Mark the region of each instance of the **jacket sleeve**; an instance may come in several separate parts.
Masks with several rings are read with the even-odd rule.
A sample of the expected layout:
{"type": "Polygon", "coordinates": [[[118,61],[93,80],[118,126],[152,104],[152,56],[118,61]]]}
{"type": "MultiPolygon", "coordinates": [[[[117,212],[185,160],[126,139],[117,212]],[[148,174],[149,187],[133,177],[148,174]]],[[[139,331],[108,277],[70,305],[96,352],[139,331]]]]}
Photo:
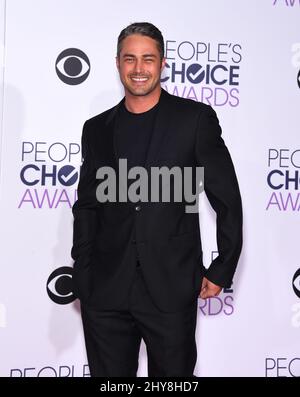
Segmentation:
{"type": "Polygon", "coordinates": [[[74,270],[86,268],[89,266],[97,229],[97,221],[96,208],[98,203],[96,197],[96,170],[88,142],[88,136],[89,128],[87,122],[85,122],[82,133],[81,144],[83,161],[81,166],[78,187],[78,198],[72,207],[72,211],[74,219],[73,230],[73,244],[71,252],[71,255],[75,262],[74,265],[74,270]]]}
{"type": "Polygon", "coordinates": [[[237,266],[242,246],[242,203],[237,179],[231,157],[222,137],[221,138],[222,131],[216,114],[212,107],[206,105],[199,115],[196,142],[196,153],[197,165],[204,167],[204,189],[207,197],[212,207],[216,213],[216,227],[218,251],[219,255],[212,262],[206,272],[205,277],[214,283],[222,287],[227,288],[231,286],[233,277],[237,266]]]}

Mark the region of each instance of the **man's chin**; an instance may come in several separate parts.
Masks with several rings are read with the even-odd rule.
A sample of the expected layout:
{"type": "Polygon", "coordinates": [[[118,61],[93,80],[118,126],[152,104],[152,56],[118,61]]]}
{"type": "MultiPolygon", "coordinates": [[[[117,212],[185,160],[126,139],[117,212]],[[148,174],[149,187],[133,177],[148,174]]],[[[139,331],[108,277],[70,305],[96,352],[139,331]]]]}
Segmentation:
{"type": "Polygon", "coordinates": [[[136,96],[145,96],[151,93],[153,89],[149,88],[141,88],[143,87],[137,88],[127,87],[127,88],[131,95],[136,96]]]}

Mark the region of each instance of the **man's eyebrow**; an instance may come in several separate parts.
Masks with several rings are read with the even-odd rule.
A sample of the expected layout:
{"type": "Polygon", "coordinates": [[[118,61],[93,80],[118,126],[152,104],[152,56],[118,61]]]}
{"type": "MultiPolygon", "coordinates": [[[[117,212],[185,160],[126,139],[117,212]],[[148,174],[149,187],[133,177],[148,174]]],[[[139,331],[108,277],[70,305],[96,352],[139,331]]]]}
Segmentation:
{"type": "MultiPolygon", "coordinates": [[[[156,55],[154,54],[148,53],[150,54],[143,54],[142,57],[144,58],[148,57],[146,58],[153,57],[151,58],[156,58],[156,55]]],[[[124,56],[122,57],[136,57],[134,54],[126,53],[122,55],[124,56]]]]}

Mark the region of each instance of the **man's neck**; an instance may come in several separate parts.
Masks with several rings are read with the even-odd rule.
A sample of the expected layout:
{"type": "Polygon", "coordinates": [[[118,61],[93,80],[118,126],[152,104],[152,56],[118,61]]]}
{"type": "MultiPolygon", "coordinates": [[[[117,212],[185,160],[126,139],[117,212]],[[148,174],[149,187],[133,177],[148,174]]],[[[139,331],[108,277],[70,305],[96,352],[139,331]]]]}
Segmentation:
{"type": "Polygon", "coordinates": [[[139,96],[133,95],[128,92],[125,93],[125,105],[127,109],[128,110],[133,113],[142,113],[147,111],[153,107],[158,103],[160,96],[161,92],[161,88],[159,85],[156,89],[149,94],[145,96],[139,96]]]}

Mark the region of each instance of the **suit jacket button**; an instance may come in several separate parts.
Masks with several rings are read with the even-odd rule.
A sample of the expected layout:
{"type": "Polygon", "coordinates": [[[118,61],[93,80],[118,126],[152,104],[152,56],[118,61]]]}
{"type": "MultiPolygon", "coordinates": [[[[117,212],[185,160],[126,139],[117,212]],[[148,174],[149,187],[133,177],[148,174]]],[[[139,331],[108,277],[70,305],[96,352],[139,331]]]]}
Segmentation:
{"type": "Polygon", "coordinates": [[[142,210],[141,209],[141,207],[142,206],[139,205],[135,206],[135,210],[138,211],[142,210]]]}

